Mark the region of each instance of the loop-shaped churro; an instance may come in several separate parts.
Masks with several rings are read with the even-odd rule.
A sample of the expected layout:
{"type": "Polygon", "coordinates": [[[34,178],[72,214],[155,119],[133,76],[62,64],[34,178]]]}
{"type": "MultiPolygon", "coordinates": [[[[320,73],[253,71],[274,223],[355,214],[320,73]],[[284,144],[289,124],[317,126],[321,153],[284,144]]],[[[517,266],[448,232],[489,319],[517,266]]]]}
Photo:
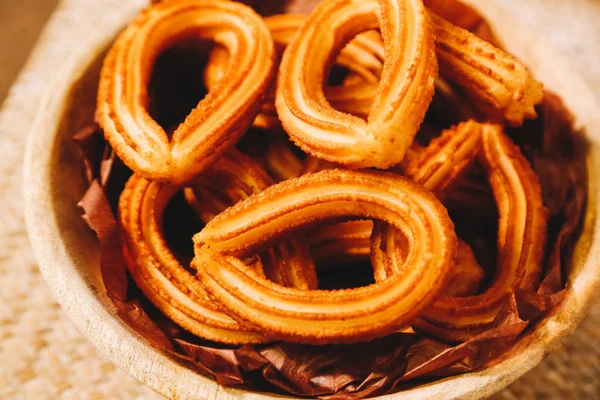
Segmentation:
{"type": "Polygon", "coordinates": [[[501,127],[496,126],[483,131],[483,146],[480,159],[487,169],[489,181],[498,205],[499,220],[498,241],[498,256],[495,276],[491,286],[481,295],[464,298],[449,297],[441,299],[426,311],[422,319],[415,324],[416,329],[422,330],[445,341],[454,342],[466,340],[489,327],[507,298],[516,289],[535,290],[539,283],[542,270],[541,263],[545,246],[548,213],[543,203],[539,181],[528,162],[518,149],[502,131],[501,127]]]}
{"type": "Polygon", "coordinates": [[[372,167],[387,168],[400,162],[413,141],[433,96],[434,82],[437,75],[437,64],[434,49],[434,35],[429,16],[421,0],[370,0],[362,1],[326,0],[317,7],[285,52],[280,69],[276,99],[277,111],[285,129],[291,137],[304,151],[322,159],[353,167],[372,167]],[[385,52],[385,58],[378,90],[366,121],[334,109],[326,99],[323,88],[334,54],[359,33],[379,27],[382,34],[385,52]]]}
{"type": "Polygon", "coordinates": [[[146,180],[135,174],[129,181],[121,196],[119,206],[119,216],[123,237],[123,251],[128,269],[136,284],[150,301],[163,313],[180,326],[195,335],[207,339],[230,344],[247,343],[260,343],[268,340],[263,334],[248,329],[220,311],[218,305],[210,301],[200,282],[181,265],[169,248],[162,234],[162,215],[165,207],[172,196],[176,194],[180,187],[146,180]]]}
{"type": "MultiPolygon", "coordinates": [[[[335,62],[339,66],[349,70],[352,75],[352,81],[348,80],[342,86],[330,86],[325,89],[327,98],[336,109],[363,117],[367,115],[377,90],[377,86],[383,66],[383,45],[376,45],[381,42],[377,32],[366,32],[359,35],[343,48],[335,62]]],[[[264,18],[274,40],[276,50],[280,55],[292,41],[298,31],[308,18],[306,15],[282,14],[264,18]]],[[[231,62],[227,49],[219,46],[212,51],[204,73],[204,83],[209,90],[215,90],[219,82],[226,74],[231,62]]],[[[281,124],[275,108],[275,86],[268,92],[266,100],[254,122],[255,127],[267,130],[281,129],[281,124]]]]}
{"type": "MultiPolygon", "coordinates": [[[[475,154],[486,167],[490,183],[499,208],[498,259],[495,276],[491,286],[481,294],[470,297],[443,297],[426,310],[422,318],[413,324],[414,328],[448,342],[458,342],[466,340],[489,328],[502,305],[516,288],[533,290],[539,282],[546,233],[547,213],[543,203],[538,179],[519,149],[504,134],[501,127],[497,125],[466,123],[478,127],[480,139],[456,136],[451,142],[444,138],[449,132],[433,143],[414,164],[407,167],[407,174],[440,196],[447,194],[448,182],[453,185],[466,168],[458,167],[468,165],[474,157],[473,149],[481,149],[475,154]],[[465,147],[464,151],[454,147],[452,143],[465,147]],[[461,170],[457,175],[454,165],[461,170]],[[481,143],[474,147],[468,143],[481,143]]],[[[400,266],[406,253],[406,237],[389,225],[376,223],[373,236],[372,258],[376,280],[381,280],[400,272],[400,266]]],[[[471,267],[470,276],[475,278],[480,274],[471,267]]]]}
{"type": "MultiPolygon", "coordinates": [[[[120,220],[124,239],[124,251],[128,267],[135,281],[152,303],[175,322],[197,336],[216,341],[234,344],[267,341],[266,337],[245,327],[221,312],[219,306],[210,300],[197,278],[179,263],[167,245],[162,232],[162,217],[164,209],[172,197],[184,187],[177,185],[152,182],[135,175],[130,180],[121,196],[119,207],[120,220]]],[[[233,149],[228,152],[202,176],[194,180],[193,200],[191,204],[205,223],[231,205],[262,191],[273,183],[266,173],[248,157],[233,149]]],[[[307,245],[301,240],[291,240],[261,254],[260,261],[252,266],[252,271],[259,276],[266,276],[278,283],[300,289],[315,289],[318,285],[315,269],[307,245]]],[[[192,189],[187,187],[185,192],[188,197],[192,189]]]]}
{"type": "MultiPolygon", "coordinates": [[[[439,73],[441,77],[458,85],[471,101],[471,105],[476,108],[483,119],[505,122],[513,126],[520,126],[525,118],[531,119],[536,117],[535,105],[539,104],[543,97],[543,85],[535,80],[525,65],[513,56],[489,43],[470,32],[436,15],[431,13],[436,37],[435,50],[439,63],[439,73]]],[[[367,117],[378,87],[372,77],[381,75],[382,62],[385,58],[384,45],[378,33],[373,31],[358,36],[341,51],[337,64],[346,65],[353,61],[353,65],[366,66],[359,70],[353,69],[342,87],[325,87],[325,97],[338,110],[362,117],[367,117]],[[349,53],[355,57],[348,57],[344,52],[349,53]]],[[[445,90],[449,93],[444,82],[439,82],[435,91],[445,90]]],[[[466,112],[468,117],[474,117],[464,106],[457,111],[466,112]]],[[[456,98],[456,102],[459,106],[463,103],[456,98]]]]}
{"type": "Polygon", "coordinates": [[[202,0],[172,0],[159,3],[142,12],[118,37],[105,59],[100,80],[96,118],[104,130],[105,136],[119,157],[135,172],[149,179],[182,183],[208,168],[229,148],[233,146],[250,125],[257,114],[275,75],[274,48],[269,31],[261,17],[250,8],[238,2],[202,0]],[[149,97],[147,87],[155,58],[172,44],[187,39],[211,40],[226,48],[233,64],[227,71],[228,80],[222,80],[198,105],[175,131],[170,140],[166,132],[147,112],[149,97]]]}
{"type": "Polygon", "coordinates": [[[441,293],[455,261],[457,243],[452,222],[442,204],[428,190],[397,175],[384,173],[337,170],[325,171],[282,182],[230,208],[215,218],[194,238],[196,256],[192,262],[206,290],[231,314],[275,338],[295,342],[316,344],[353,342],[372,339],[392,332],[410,323],[441,293]],[[336,291],[304,290],[283,287],[260,277],[242,263],[238,256],[245,256],[261,250],[297,232],[323,223],[362,218],[386,221],[406,236],[409,250],[403,264],[403,272],[368,287],[336,291]]]}

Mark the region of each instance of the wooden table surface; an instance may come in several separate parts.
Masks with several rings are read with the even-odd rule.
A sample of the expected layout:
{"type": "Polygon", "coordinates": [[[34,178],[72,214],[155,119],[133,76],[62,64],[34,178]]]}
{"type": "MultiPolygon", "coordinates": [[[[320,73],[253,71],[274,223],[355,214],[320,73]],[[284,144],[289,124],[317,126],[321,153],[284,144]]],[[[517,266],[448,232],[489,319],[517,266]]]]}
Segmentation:
{"type": "MultiPolygon", "coordinates": [[[[0,209],[4,212],[0,221],[0,313],[0,399],[157,399],[161,398],[115,367],[80,334],[52,298],[39,273],[30,251],[24,227],[21,206],[21,163],[25,140],[19,133],[19,126],[26,126],[32,102],[40,98],[41,93],[34,91],[36,78],[25,71],[17,80],[17,85],[31,87],[30,96],[25,98],[9,94],[0,113],[0,177],[0,185],[3,195],[0,199],[0,209]]],[[[565,341],[564,345],[538,367],[498,395],[493,399],[600,399],[600,304],[598,304],[575,334],[565,341]]],[[[570,58],[600,100],[600,0],[503,0],[505,6],[515,11],[518,18],[540,32],[570,58]]],[[[57,0],[0,0],[0,103],[3,99],[23,65],[57,0]]],[[[103,0],[64,0],[68,2],[103,0]]],[[[68,16],[60,15],[63,20],[68,21],[68,16]]]]}

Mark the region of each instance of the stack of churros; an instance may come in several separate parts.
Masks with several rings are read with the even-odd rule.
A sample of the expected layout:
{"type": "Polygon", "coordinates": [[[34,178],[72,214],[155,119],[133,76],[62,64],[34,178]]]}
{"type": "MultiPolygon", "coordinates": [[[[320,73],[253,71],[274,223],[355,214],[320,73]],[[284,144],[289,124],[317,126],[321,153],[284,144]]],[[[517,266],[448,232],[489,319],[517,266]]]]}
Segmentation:
{"type": "Polygon", "coordinates": [[[540,282],[548,218],[538,178],[519,149],[503,131],[504,126],[517,127],[536,116],[535,106],[543,100],[542,86],[519,60],[428,10],[421,0],[325,0],[309,15],[275,15],[264,18],[244,4],[224,0],[167,0],[147,8],[120,34],[105,59],[100,80],[96,118],[114,151],[134,173],[120,197],[119,214],[125,259],[131,276],[148,299],[176,324],[200,338],[227,344],[262,343],[280,341],[318,345],[369,341],[407,328],[449,343],[463,342],[489,329],[506,300],[518,289],[535,290],[540,282]],[[215,42],[202,75],[208,92],[171,135],[148,112],[150,98],[148,87],[155,60],[166,48],[187,39],[215,42]],[[481,266],[468,242],[458,237],[447,207],[477,209],[478,196],[498,206],[497,261],[493,272],[481,266]],[[205,226],[193,237],[194,259],[185,264],[169,246],[162,228],[165,207],[180,192],[205,226]],[[324,270],[341,275],[351,264],[371,263],[374,283],[359,287],[319,290],[319,274],[324,270]],[[439,130],[423,123],[428,112],[444,114],[450,110],[461,123],[439,130]],[[263,136],[251,153],[236,145],[249,129],[263,136]],[[471,182],[474,171],[489,183],[471,182]],[[330,77],[333,69],[343,72],[336,83],[330,77]]]}

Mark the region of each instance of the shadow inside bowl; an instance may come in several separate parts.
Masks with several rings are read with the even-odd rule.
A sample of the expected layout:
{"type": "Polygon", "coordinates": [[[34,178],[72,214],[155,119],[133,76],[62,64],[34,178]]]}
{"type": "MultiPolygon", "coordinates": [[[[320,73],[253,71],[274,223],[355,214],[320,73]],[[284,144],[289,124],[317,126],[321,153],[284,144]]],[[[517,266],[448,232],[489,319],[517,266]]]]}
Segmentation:
{"type": "Polygon", "coordinates": [[[77,265],[86,266],[77,270],[81,278],[93,291],[104,306],[112,310],[112,304],[110,300],[105,294],[104,286],[100,272],[100,249],[97,237],[89,228],[81,217],[82,211],[77,205],[85,193],[89,185],[85,176],[82,156],[73,140],[73,136],[85,128],[94,124],[94,116],[96,105],[96,96],[101,67],[106,53],[104,50],[87,68],[80,79],[72,86],[55,136],[55,141],[49,145],[53,147],[50,174],[50,181],[52,204],[52,213],[62,235],[61,239],[64,243],[64,247],[77,265]]]}

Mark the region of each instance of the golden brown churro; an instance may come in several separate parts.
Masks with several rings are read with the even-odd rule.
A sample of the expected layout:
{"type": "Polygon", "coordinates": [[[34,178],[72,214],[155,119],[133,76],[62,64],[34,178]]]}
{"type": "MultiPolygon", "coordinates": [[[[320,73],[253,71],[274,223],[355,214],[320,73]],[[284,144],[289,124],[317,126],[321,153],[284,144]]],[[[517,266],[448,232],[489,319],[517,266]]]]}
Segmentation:
{"type": "Polygon", "coordinates": [[[268,340],[264,335],[240,325],[228,315],[221,312],[218,305],[210,300],[199,281],[180,264],[167,245],[162,235],[161,219],[164,208],[170,199],[180,188],[176,186],[148,181],[134,174],[121,196],[119,207],[119,216],[123,234],[123,251],[128,269],[137,285],[151,302],[163,313],[180,326],[197,336],[211,340],[232,344],[264,342],[268,340]]]}
{"type": "Polygon", "coordinates": [[[280,183],[230,208],[211,221],[194,239],[196,256],[192,262],[206,290],[230,313],[256,327],[272,337],[295,342],[319,344],[352,342],[371,339],[389,333],[404,326],[415,318],[442,290],[454,263],[456,253],[456,236],[446,210],[434,196],[420,186],[394,174],[337,170],[328,170],[280,183]],[[260,277],[243,264],[237,256],[244,256],[260,250],[283,238],[315,225],[347,218],[365,218],[386,221],[408,236],[409,255],[404,261],[405,273],[397,274],[382,282],[366,287],[336,291],[300,290],[282,287],[260,277]]]}
{"type": "MultiPolygon", "coordinates": [[[[460,135],[451,136],[451,140],[446,140],[447,132],[423,153],[422,158],[407,168],[407,174],[442,197],[455,182],[457,177],[466,171],[465,167],[479,152],[481,161],[487,167],[489,180],[499,207],[500,221],[498,241],[499,251],[498,263],[493,283],[484,293],[471,297],[443,297],[424,312],[424,317],[413,325],[415,329],[423,331],[449,342],[463,341],[489,328],[502,304],[517,287],[533,290],[539,282],[541,271],[540,263],[544,247],[547,216],[543,203],[539,183],[528,162],[504,134],[499,126],[486,124],[482,125],[469,122],[458,127],[456,132],[465,131],[465,125],[478,129],[481,142],[473,137],[470,142],[464,137],[460,140],[460,135]],[[453,145],[465,146],[462,151],[453,145]],[[444,157],[457,157],[453,159],[447,159],[443,163],[444,157]],[[482,146],[472,146],[479,142],[482,146]]],[[[406,251],[406,237],[385,224],[376,223],[372,251],[372,260],[377,280],[382,280],[401,271],[399,266],[406,251]]],[[[481,274],[471,268],[474,278],[481,274]]],[[[467,258],[466,266],[475,264],[467,258]]]]}
{"type": "MultiPolygon", "coordinates": [[[[439,198],[443,198],[450,188],[454,186],[467,171],[470,164],[475,161],[481,147],[482,125],[472,120],[445,132],[417,155],[411,162],[404,166],[406,176],[434,193],[439,198]]],[[[396,274],[403,273],[404,260],[407,255],[407,239],[403,233],[389,224],[382,222],[375,222],[372,239],[371,256],[376,281],[383,281],[396,274]]]]}
{"type": "Polygon", "coordinates": [[[499,126],[475,120],[494,121],[516,126],[536,116],[535,106],[542,100],[542,87],[519,60],[427,10],[421,0],[324,0],[311,15],[277,15],[263,19],[248,7],[232,1],[196,0],[166,0],[142,12],[117,38],[102,67],[96,117],[115,152],[134,172],[120,197],[119,214],[126,265],[138,287],[159,310],[189,332],[205,339],[230,344],[261,343],[278,340],[317,345],[368,341],[407,328],[450,343],[465,341],[491,328],[502,307],[517,289],[535,290],[540,282],[548,219],[538,179],[527,160],[499,126]],[[193,38],[216,43],[203,76],[209,92],[170,137],[150,115],[148,86],[157,56],[177,42],[193,38]],[[161,223],[168,203],[180,191],[206,227],[194,236],[194,256],[189,269],[177,258],[167,244],[161,223]],[[481,211],[498,221],[498,263],[494,271],[480,266],[472,249],[481,257],[488,243],[475,237],[474,248],[458,238],[444,203],[454,211],[481,211]],[[332,267],[371,260],[375,284],[334,291],[320,290],[316,269],[332,267]],[[250,156],[233,147],[251,125],[290,136],[265,135],[256,129],[238,146],[250,156]],[[335,65],[348,71],[348,75],[330,74],[335,65]],[[282,55],[277,84],[275,80],[278,55],[282,55]],[[389,172],[361,169],[375,167],[389,172]]]}
{"type": "MultiPolygon", "coordinates": [[[[134,174],[122,195],[119,207],[121,224],[125,243],[124,250],[129,269],[136,282],[145,294],[158,308],[181,326],[200,337],[226,343],[242,343],[265,341],[265,337],[239,324],[221,312],[217,304],[210,301],[199,282],[177,260],[168,247],[162,233],[162,217],[164,209],[172,197],[184,187],[176,185],[150,182],[134,174]]],[[[263,170],[250,159],[237,151],[230,150],[202,176],[193,181],[195,190],[186,187],[186,197],[193,195],[191,203],[203,221],[208,222],[227,207],[261,191],[273,183],[263,170]],[[196,190],[200,191],[201,195],[196,195],[196,190]]],[[[252,271],[260,276],[265,276],[280,284],[301,289],[315,289],[318,284],[313,262],[306,244],[299,240],[292,240],[266,250],[260,257],[260,263],[254,265],[252,271]]]]}
{"type": "MultiPolygon", "coordinates": [[[[359,35],[341,50],[340,54],[336,60],[337,65],[350,71],[351,77],[340,86],[330,86],[325,89],[326,95],[334,108],[356,115],[363,116],[367,115],[376,92],[383,64],[383,48],[377,32],[366,32],[359,35]]],[[[292,41],[298,31],[308,18],[306,15],[283,14],[266,17],[265,21],[270,31],[274,41],[276,50],[281,54],[292,41]]],[[[226,73],[230,65],[230,58],[226,48],[218,46],[211,53],[209,61],[205,70],[204,79],[206,85],[209,90],[214,90],[219,81],[226,73]]],[[[275,107],[275,87],[272,87],[262,108],[254,123],[255,127],[267,130],[279,130],[281,126],[275,107]]]]}
{"type": "Polygon", "coordinates": [[[425,312],[423,319],[415,325],[416,329],[424,331],[441,339],[452,342],[465,340],[488,328],[493,321],[502,305],[516,288],[535,291],[541,275],[541,262],[545,246],[547,223],[547,211],[543,204],[539,182],[529,163],[514,144],[503,133],[501,127],[495,126],[483,131],[483,146],[480,158],[488,172],[488,178],[498,205],[499,219],[498,244],[498,259],[494,279],[490,287],[480,295],[466,298],[445,297],[441,299],[425,312]]]}
{"type": "Polygon", "coordinates": [[[437,64],[434,52],[434,37],[429,16],[421,0],[369,0],[358,2],[350,2],[343,0],[330,0],[319,4],[285,52],[281,63],[276,100],[277,111],[285,129],[295,143],[308,153],[325,160],[353,167],[370,167],[387,168],[400,162],[413,141],[433,96],[435,78],[437,74],[437,64]],[[381,29],[385,51],[385,58],[378,90],[366,121],[361,118],[333,109],[326,98],[323,89],[331,63],[332,55],[355,35],[377,28],[381,29]]]}
{"type": "Polygon", "coordinates": [[[180,183],[187,181],[213,164],[224,151],[233,146],[244,133],[257,114],[275,74],[274,49],[268,29],[260,16],[247,6],[232,1],[190,0],[167,0],[142,12],[119,36],[105,59],[100,80],[96,117],[107,139],[120,158],[137,173],[150,179],[180,183]],[[149,97],[147,87],[155,58],[172,43],[189,38],[211,40],[228,49],[236,66],[228,70],[228,80],[222,80],[198,105],[175,131],[170,141],[165,131],[147,112],[149,97]]]}
{"type": "MultiPolygon", "coordinates": [[[[474,100],[472,104],[481,112],[483,118],[506,122],[514,126],[521,125],[524,118],[536,118],[534,106],[540,103],[542,98],[542,84],[534,79],[525,65],[511,55],[462,28],[455,25],[432,13],[436,37],[436,54],[440,63],[440,76],[458,85],[467,96],[474,100]]],[[[369,110],[376,91],[375,82],[367,75],[352,71],[346,81],[353,87],[349,88],[344,86],[325,89],[326,97],[336,109],[365,117],[369,110]],[[354,90],[355,96],[350,95],[354,90]]],[[[360,60],[365,60],[374,76],[380,76],[381,72],[376,66],[383,66],[372,60],[384,60],[384,45],[378,33],[373,31],[359,36],[350,44],[360,44],[360,60]]],[[[439,81],[435,91],[441,90],[453,97],[458,96],[443,81],[439,81]]],[[[475,116],[467,109],[460,110],[464,120],[475,116]]],[[[362,64],[355,59],[353,65],[362,64]]],[[[343,49],[349,49],[350,45],[343,49]]]]}
{"type": "Polygon", "coordinates": [[[534,106],[540,103],[543,97],[543,85],[534,79],[526,67],[514,57],[483,40],[466,30],[452,24],[440,17],[432,13],[432,19],[435,28],[436,42],[436,52],[440,66],[440,76],[456,83],[461,86],[465,94],[475,100],[471,103],[482,111],[486,117],[490,117],[498,121],[503,121],[513,126],[520,126],[525,118],[533,118],[537,116],[534,106]]]}

